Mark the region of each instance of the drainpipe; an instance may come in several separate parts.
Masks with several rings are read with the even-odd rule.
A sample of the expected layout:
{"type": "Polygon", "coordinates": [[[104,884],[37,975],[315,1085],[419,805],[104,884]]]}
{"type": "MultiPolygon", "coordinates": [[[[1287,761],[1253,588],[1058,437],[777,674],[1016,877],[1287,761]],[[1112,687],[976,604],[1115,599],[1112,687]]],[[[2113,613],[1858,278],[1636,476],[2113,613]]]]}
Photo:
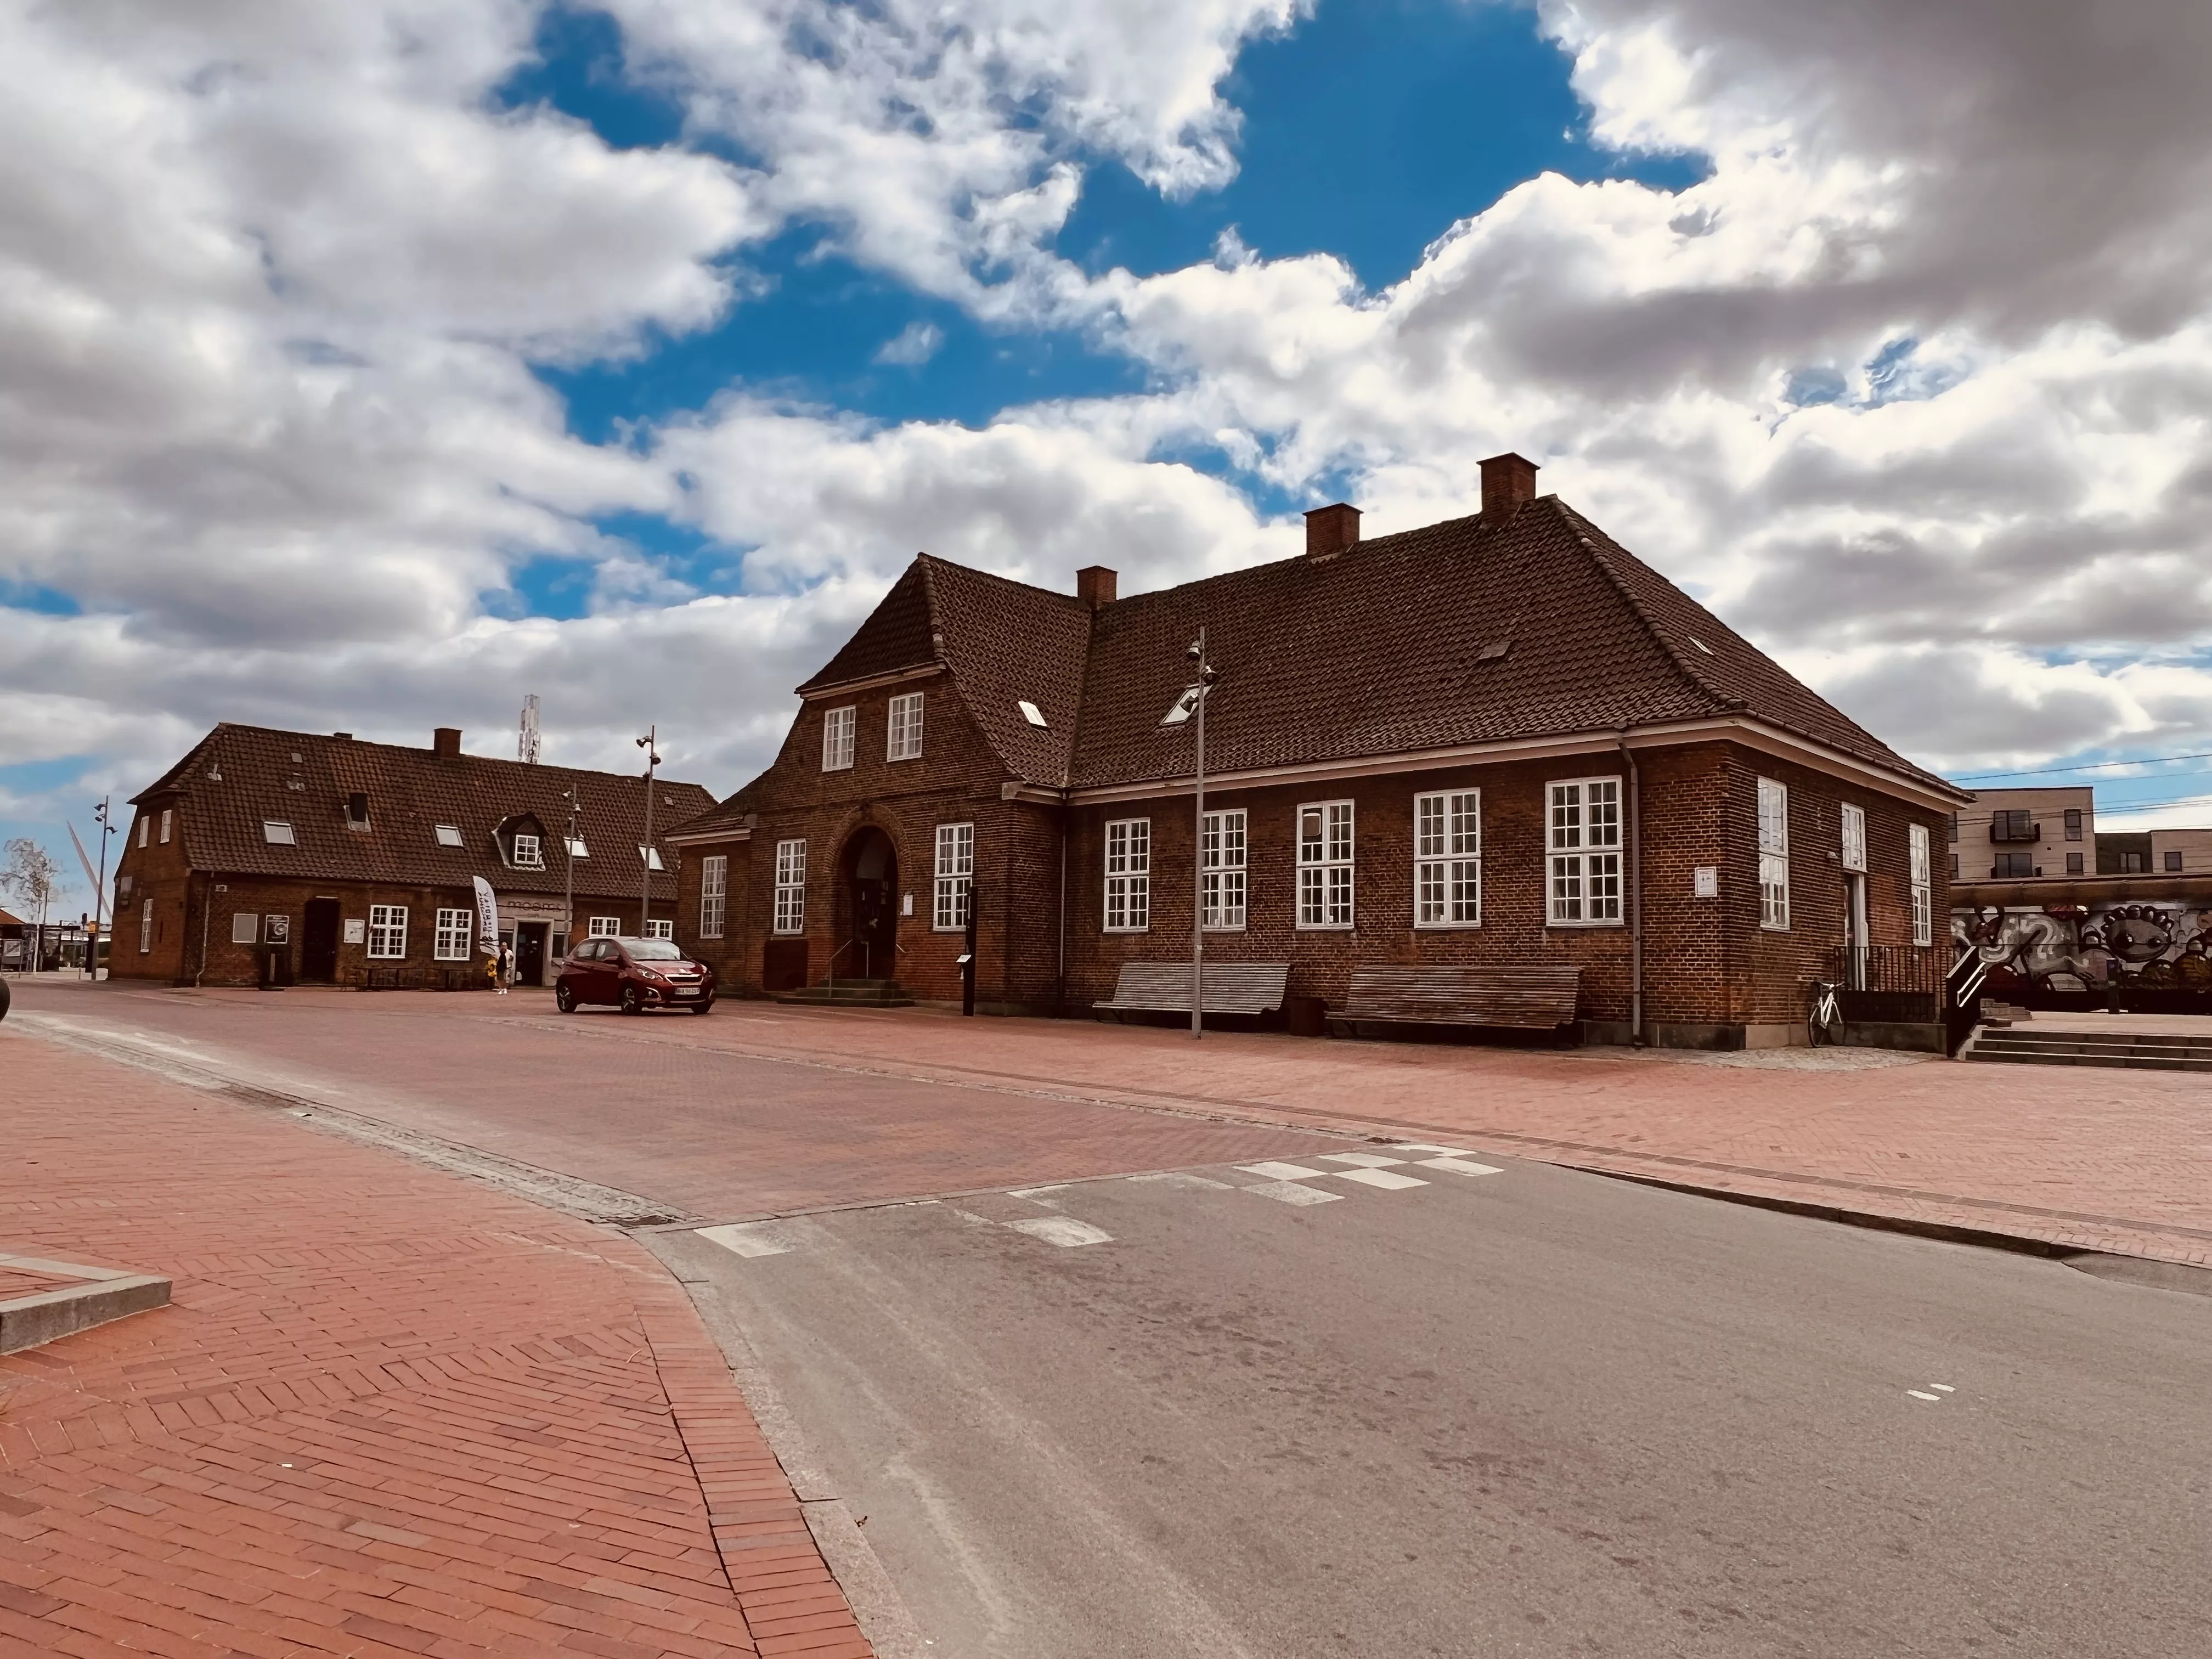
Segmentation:
{"type": "Polygon", "coordinates": [[[203,927],[198,969],[194,977],[194,988],[200,988],[207,963],[209,944],[209,921],[212,896],[212,872],[204,872],[200,883],[203,927]]]}
{"type": "Polygon", "coordinates": [[[1060,818],[1058,947],[1056,1013],[1063,1018],[1066,1014],[1066,966],[1067,921],[1066,908],[1066,889],[1069,807],[1063,799],[1060,818]]]}
{"type": "Polygon", "coordinates": [[[1629,904],[1631,939],[1631,1043],[1640,1047],[1646,1043],[1643,1006],[1644,958],[1641,899],[1640,780],[1638,764],[1627,742],[1628,733],[1624,730],[1618,738],[1618,747],[1628,775],[1629,904]]]}

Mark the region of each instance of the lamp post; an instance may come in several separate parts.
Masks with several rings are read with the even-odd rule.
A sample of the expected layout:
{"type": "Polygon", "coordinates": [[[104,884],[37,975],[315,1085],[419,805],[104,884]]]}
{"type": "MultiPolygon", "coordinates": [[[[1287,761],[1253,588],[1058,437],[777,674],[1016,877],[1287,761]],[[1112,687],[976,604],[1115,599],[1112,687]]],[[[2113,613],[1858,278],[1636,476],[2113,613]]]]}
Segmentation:
{"type": "Polygon", "coordinates": [[[100,942],[107,936],[104,912],[106,863],[108,838],[116,832],[111,822],[110,796],[103,798],[94,814],[100,833],[99,871],[94,890],[94,936],[88,945],[88,976],[96,982],[99,978],[99,961],[100,942]]]}
{"type": "Polygon", "coordinates": [[[645,776],[645,799],[643,842],[641,850],[642,866],[640,938],[647,937],[650,901],[650,880],[653,871],[653,844],[652,836],[654,769],[660,762],[656,747],[657,729],[657,726],[649,727],[647,734],[636,738],[637,744],[647,752],[647,768],[645,776]]]}
{"type": "Polygon", "coordinates": [[[564,961],[574,945],[573,931],[574,870],[580,805],[579,791],[572,787],[562,793],[568,805],[568,819],[564,842],[566,854],[566,874],[564,893],[563,938],[561,954],[564,961]]]}
{"type": "Polygon", "coordinates": [[[1206,629],[1202,626],[1196,640],[1188,647],[1187,657],[1194,665],[1196,681],[1192,702],[1194,723],[1194,909],[1193,915],[1191,1036],[1195,1041],[1202,1036],[1205,832],[1206,716],[1208,695],[1217,673],[1207,658],[1206,629]]]}

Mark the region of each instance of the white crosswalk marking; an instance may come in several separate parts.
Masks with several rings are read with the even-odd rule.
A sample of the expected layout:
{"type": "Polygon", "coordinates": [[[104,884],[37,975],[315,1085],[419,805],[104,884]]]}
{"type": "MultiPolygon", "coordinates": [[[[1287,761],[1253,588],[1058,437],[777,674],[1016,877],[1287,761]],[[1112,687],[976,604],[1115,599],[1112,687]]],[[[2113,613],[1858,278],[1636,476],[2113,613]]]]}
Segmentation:
{"type": "Polygon", "coordinates": [[[1237,1166],[1242,1172],[1257,1176],[1273,1181],[1299,1181],[1319,1177],[1332,1172],[1281,1162],[1263,1162],[1251,1165],[1237,1166]]]}
{"type": "Polygon", "coordinates": [[[774,1221],[710,1226],[696,1230],[696,1235],[746,1258],[759,1258],[788,1252],[793,1246],[788,1236],[774,1221]]]}
{"type": "Polygon", "coordinates": [[[1056,1246],[1069,1248],[1112,1242],[1112,1236],[1101,1229],[1068,1216],[1053,1216],[1007,1221],[1006,1226],[1056,1246]]]}
{"type": "MultiPolygon", "coordinates": [[[[1243,1188],[1245,1192],[1293,1205],[1306,1206],[1340,1201],[1344,1194],[1321,1191],[1293,1181],[1276,1181],[1243,1188]]],[[[1304,1172],[1310,1176],[1322,1172],[1304,1172]]]]}
{"type": "Polygon", "coordinates": [[[1383,1168],[1403,1164],[1405,1159],[1362,1152],[1322,1155],[1322,1161],[1325,1161],[1369,1168],[1383,1168]]]}
{"type": "Polygon", "coordinates": [[[1370,1168],[1360,1168],[1332,1172],[1335,1177],[1387,1190],[1396,1190],[1428,1185],[1425,1181],[1389,1170],[1370,1168]]]}
{"type": "Polygon", "coordinates": [[[1498,1166],[1489,1165],[1455,1157],[1445,1156],[1418,1160],[1419,1166],[1472,1176],[1499,1174],[1503,1172],[1498,1166]]]}

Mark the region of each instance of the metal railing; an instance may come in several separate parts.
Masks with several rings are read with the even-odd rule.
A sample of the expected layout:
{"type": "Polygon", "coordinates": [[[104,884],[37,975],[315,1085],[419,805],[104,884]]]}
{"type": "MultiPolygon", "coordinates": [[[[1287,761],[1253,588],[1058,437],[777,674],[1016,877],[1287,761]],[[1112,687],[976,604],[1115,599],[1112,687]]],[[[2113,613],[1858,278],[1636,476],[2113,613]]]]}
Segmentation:
{"type": "Polygon", "coordinates": [[[1945,988],[1946,967],[1942,952],[1934,946],[1839,946],[1827,952],[1824,975],[1843,989],[1883,993],[1938,994],[1945,988]]]}

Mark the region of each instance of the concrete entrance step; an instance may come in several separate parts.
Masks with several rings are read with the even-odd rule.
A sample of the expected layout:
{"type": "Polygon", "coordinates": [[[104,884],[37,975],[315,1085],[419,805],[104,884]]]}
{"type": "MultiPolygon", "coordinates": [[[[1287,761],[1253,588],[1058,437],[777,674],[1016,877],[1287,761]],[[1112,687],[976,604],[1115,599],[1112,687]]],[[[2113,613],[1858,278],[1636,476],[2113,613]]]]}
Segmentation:
{"type": "Polygon", "coordinates": [[[2175,1035],[2035,1030],[2013,1028],[1983,1030],[1966,1055],[1974,1062],[2090,1066],[2128,1068],[2212,1072],[2212,1042],[2175,1035]]]}
{"type": "Polygon", "coordinates": [[[786,1004],[827,1006],[895,1007],[913,1006],[914,997],[895,980],[842,980],[773,994],[773,1000],[786,1004]]]}

